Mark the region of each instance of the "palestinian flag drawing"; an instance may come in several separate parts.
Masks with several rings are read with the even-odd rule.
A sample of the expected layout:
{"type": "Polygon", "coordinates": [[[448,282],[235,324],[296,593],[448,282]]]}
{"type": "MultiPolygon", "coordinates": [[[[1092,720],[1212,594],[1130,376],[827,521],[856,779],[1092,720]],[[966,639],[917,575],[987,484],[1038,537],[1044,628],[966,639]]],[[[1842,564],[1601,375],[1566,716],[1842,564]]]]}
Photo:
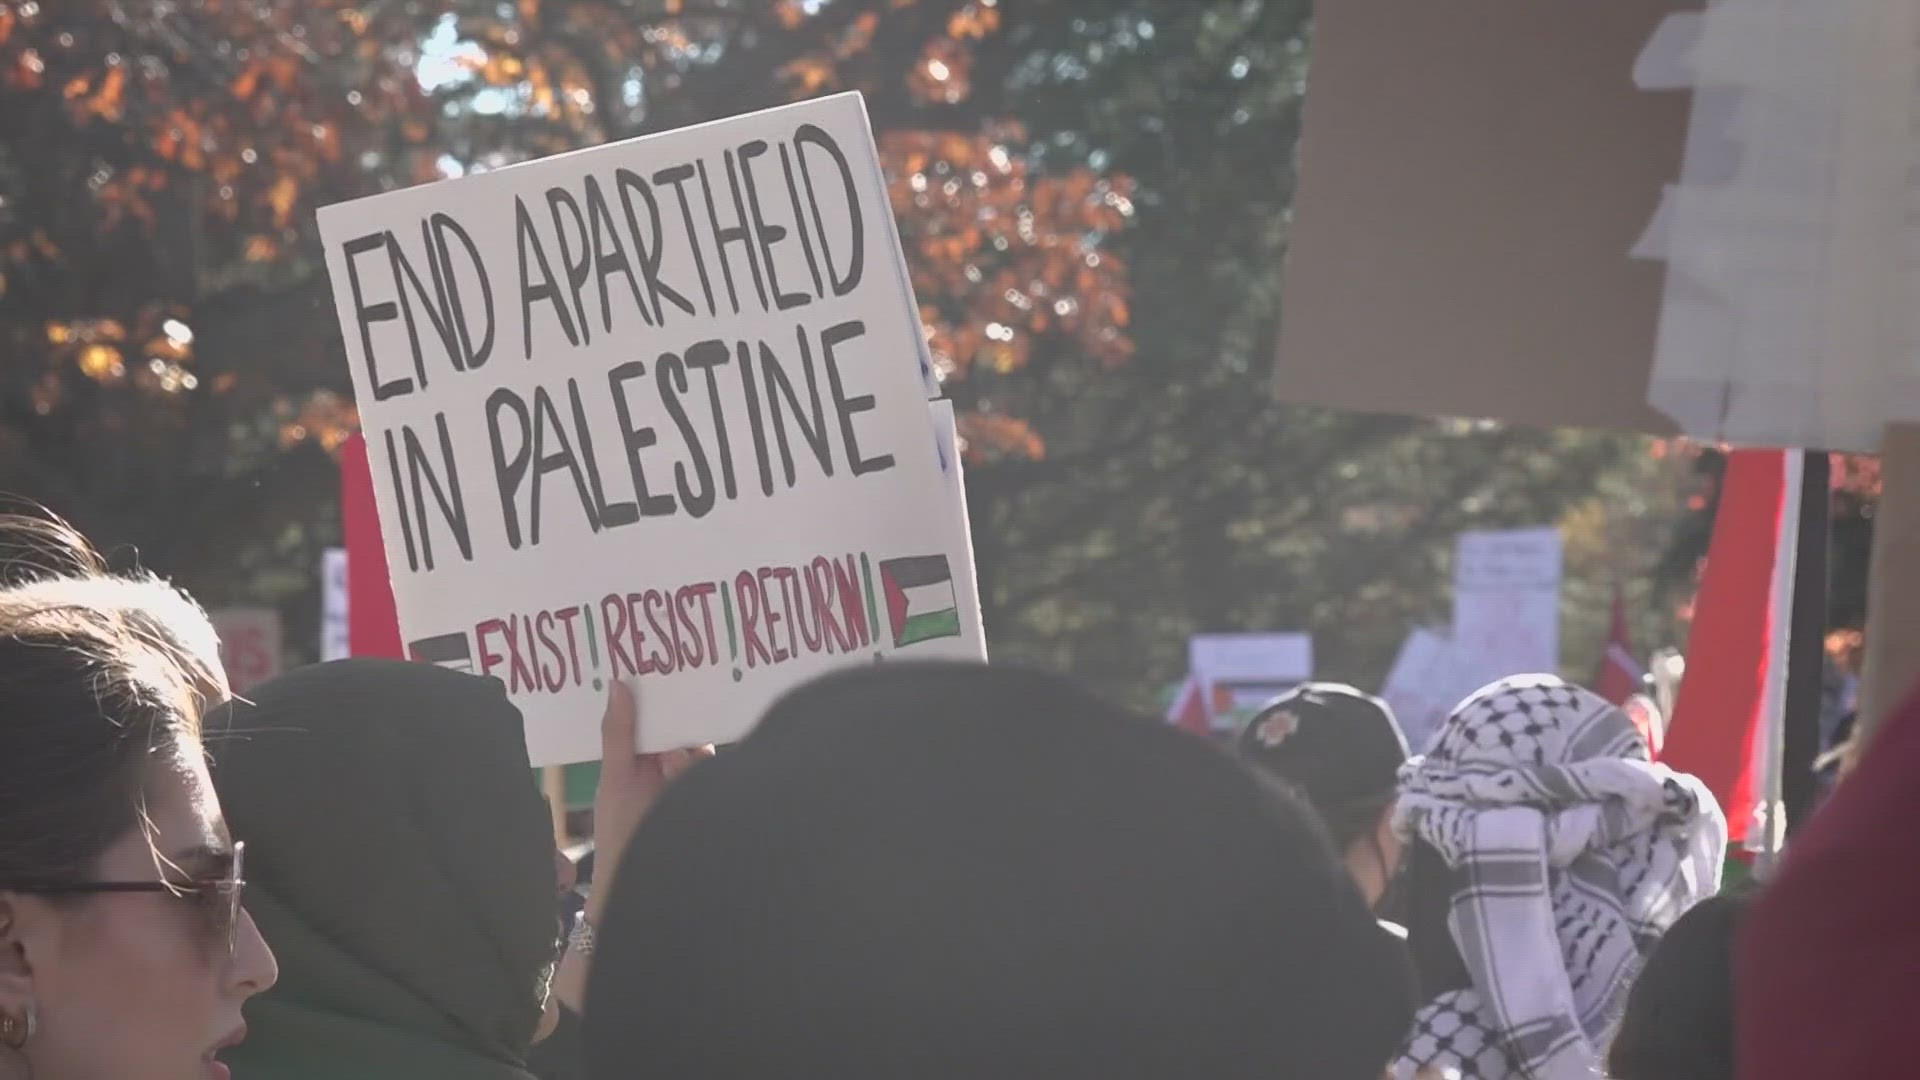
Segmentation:
{"type": "Polygon", "coordinates": [[[961,629],[956,594],[948,561],[944,555],[926,555],[882,561],[879,567],[895,647],[903,647],[928,640],[961,636],[961,629]]]}
{"type": "Polygon", "coordinates": [[[462,631],[410,642],[408,646],[408,657],[415,662],[429,663],[472,674],[473,665],[467,637],[462,631]]]}

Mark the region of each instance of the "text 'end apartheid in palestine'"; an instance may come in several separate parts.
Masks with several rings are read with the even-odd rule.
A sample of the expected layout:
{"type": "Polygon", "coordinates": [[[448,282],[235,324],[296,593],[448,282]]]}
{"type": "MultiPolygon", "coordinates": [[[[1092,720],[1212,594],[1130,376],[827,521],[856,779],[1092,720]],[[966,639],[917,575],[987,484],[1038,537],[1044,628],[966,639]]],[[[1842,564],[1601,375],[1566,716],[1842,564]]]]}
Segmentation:
{"type": "Polygon", "coordinates": [[[869,326],[857,314],[870,237],[892,232],[870,229],[853,160],[828,129],[799,115],[779,127],[780,137],[709,140],[675,153],[571,156],[573,167],[477,200],[440,200],[339,231],[334,253],[347,288],[342,313],[363,408],[383,431],[372,447],[399,509],[396,572],[430,573],[453,553],[470,564],[490,542],[514,551],[541,544],[551,514],[566,514],[595,534],[674,514],[699,518],[756,490],[764,498],[818,479],[857,478],[893,467],[894,455],[871,434],[863,447],[858,417],[876,407],[866,367],[902,362],[899,348],[865,341],[869,326]],[[518,317],[523,359],[538,376],[503,375],[495,353],[503,322],[518,317]],[[499,515],[469,504],[476,459],[488,461],[499,515]],[[485,395],[443,391],[448,379],[478,379],[485,395]],[[546,217],[527,210],[530,188],[543,192],[546,217]],[[512,244],[497,229],[511,202],[512,244]],[[584,347],[591,353],[586,372],[569,356],[584,347]],[[484,423],[486,458],[477,448],[476,415],[484,423]],[[402,410],[417,395],[433,401],[402,410]],[[746,326],[774,332],[744,337],[746,326]]]}
{"type": "Polygon", "coordinates": [[[327,207],[319,220],[339,324],[364,428],[402,633],[414,657],[499,679],[526,716],[530,751],[539,763],[586,759],[597,751],[590,697],[613,678],[647,681],[650,705],[675,718],[647,727],[658,748],[733,735],[779,693],[813,673],[894,654],[985,658],[958,464],[934,418],[924,336],[870,129],[857,95],[840,95],[327,207]]]}

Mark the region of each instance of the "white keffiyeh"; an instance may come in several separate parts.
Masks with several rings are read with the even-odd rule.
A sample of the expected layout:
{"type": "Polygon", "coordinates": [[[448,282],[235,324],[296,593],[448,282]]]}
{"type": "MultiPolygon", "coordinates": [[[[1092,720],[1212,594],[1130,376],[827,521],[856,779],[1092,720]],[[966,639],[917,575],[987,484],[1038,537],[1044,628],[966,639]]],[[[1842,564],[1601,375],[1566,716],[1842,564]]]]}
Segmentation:
{"type": "Polygon", "coordinates": [[[1712,795],[1698,779],[1649,762],[1645,743],[1624,714],[1605,700],[1551,676],[1521,676],[1488,685],[1454,711],[1430,754],[1403,767],[1396,822],[1402,832],[1430,843],[1453,872],[1449,924],[1473,988],[1446,992],[1422,1008],[1393,1075],[1411,1078],[1422,1065],[1458,1069],[1465,1080],[1595,1080],[1634,975],[1661,935],[1687,908],[1717,891],[1726,841],[1726,823],[1712,795]]]}

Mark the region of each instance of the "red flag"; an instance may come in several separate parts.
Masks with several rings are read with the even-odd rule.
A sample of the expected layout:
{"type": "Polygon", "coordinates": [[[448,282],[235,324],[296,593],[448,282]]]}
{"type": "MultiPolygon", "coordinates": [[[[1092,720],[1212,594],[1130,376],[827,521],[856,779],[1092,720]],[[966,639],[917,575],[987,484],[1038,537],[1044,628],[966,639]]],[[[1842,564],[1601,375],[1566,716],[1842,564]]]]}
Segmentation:
{"type": "Polygon", "coordinates": [[[1785,451],[1739,450],[1730,452],[1689,643],[1687,665],[1665,741],[1663,761],[1675,769],[1696,774],[1710,787],[1726,814],[1732,843],[1743,842],[1764,786],[1754,761],[1764,725],[1763,710],[1774,614],[1773,591],[1775,564],[1786,495],[1785,451]]]}
{"type": "Polygon", "coordinates": [[[370,462],[363,436],[355,433],[342,445],[340,459],[342,528],[347,557],[349,652],[356,657],[405,658],[372,483],[370,462]]]}
{"type": "Polygon", "coordinates": [[[1616,705],[1625,705],[1629,698],[1640,691],[1644,670],[1634,655],[1622,590],[1615,586],[1612,610],[1612,626],[1594,685],[1595,693],[1616,705]]]}

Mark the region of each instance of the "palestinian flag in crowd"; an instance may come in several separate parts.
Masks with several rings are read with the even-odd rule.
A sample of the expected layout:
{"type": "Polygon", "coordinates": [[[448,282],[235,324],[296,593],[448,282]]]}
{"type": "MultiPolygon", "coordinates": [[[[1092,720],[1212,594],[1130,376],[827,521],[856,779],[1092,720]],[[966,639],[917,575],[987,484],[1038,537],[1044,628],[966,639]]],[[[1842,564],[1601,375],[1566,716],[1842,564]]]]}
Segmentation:
{"type": "Polygon", "coordinates": [[[412,661],[432,664],[471,674],[474,670],[467,635],[461,632],[412,641],[407,648],[409,657],[412,661]]]}
{"type": "Polygon", "coordinates": [[[1212,685],[1210,695],[1207,686],[1196,676],[1189,674],[1179,688],[1168,710],[1166,719],[1168,723],[1198,735],[1207,736],[1213,733],[1215,718],[1231,716],[1236,705],[1232,688],[1219,684],[1212,685]]]}
{"type": "Polygon", "coordinates": [[[932,639],[961,636],[961,628],[956,594],[948,561],[944,555],[927,555],[886,560],[880,563],[880,573],[895,647],[903,647],[932,639]]]}

